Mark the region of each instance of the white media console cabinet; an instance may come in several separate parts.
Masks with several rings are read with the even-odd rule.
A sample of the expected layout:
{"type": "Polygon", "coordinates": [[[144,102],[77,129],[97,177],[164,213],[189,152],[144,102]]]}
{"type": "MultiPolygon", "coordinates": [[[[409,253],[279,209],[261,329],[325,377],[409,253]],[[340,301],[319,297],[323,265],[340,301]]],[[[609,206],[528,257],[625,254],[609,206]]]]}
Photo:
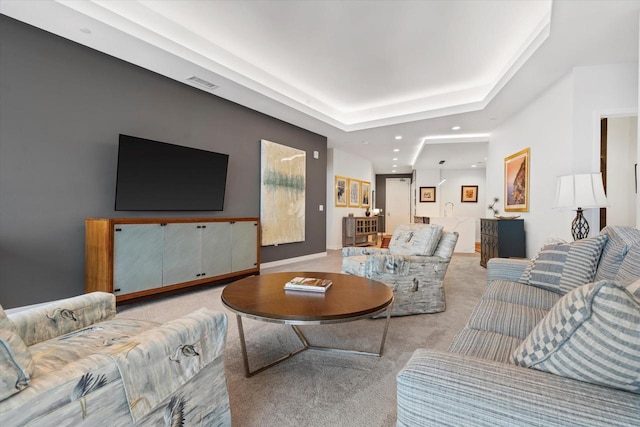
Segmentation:
{"type": "Polygon", "coordinates": [[[259,255],[260,229],[258,218],[116,218],[108,219],[88,218],[85,224],[86,238],[85,259],[86,263],[85,286],[86,292],[99,291],[114,293],[118,302],[216,281],[259,273],[260,267],[259,255]]]}

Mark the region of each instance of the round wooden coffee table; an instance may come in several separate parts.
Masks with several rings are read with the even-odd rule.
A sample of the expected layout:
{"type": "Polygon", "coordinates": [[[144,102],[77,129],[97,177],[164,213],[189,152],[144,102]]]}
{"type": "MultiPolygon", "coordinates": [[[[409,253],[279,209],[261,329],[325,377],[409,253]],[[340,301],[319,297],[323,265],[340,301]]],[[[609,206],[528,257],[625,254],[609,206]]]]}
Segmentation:
{"type": "Polygon", "coordinates": [[[284,272],[246,277],[227,285],[222,293],[222,303],[236,314],[246,377],[250,377],[271,367],[303,351],[308,349],[374,356],[382,356],[393,302],[393,291],[382,283],[356,276],[337,273],[311,272],[284,272]],[[387,310],[387,315],[380,347],[378,353],[330,348],[311,345],[297,325],[313,325],[348,322],[367,318],[387,310]],[[242,317],[263,321],[291,325],[301,342],[302,347],[258,369],[250,371],[242,321],[242,317]],[[332,286],[324,293],[284,290],[284,284],[295,277],[309,277],[333,280],[332,286]]]}

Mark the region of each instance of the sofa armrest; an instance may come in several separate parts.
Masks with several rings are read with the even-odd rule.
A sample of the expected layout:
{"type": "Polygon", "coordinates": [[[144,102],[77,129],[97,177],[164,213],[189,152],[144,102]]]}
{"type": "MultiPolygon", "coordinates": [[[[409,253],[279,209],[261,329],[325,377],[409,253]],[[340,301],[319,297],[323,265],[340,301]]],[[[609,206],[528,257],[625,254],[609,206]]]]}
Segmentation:
{"type": "Polygon", "coordinates": [[[108,352],[118,365],[123,381],[131,409],[131,414],[136,422],[146,415],[193,377],[202,369],[219,357],[223,357],[227,328],[227,316],[223,313],[204,308],[134,336],[126,343],[108,352]]]}
{"type": "Polygon", "coordinates": [[[458,354],[418,349],[397,376],[398,426],[466,425],[489,426],[563,426],[571,425],[592,426],[621,426],[640,425],[640,395],[512,365],[458,354]]]}
{"type": "Polygon", "coordinates": [[[39,304],[33,307],[22,310],[8,311],[7,316],[16,327],[17,331],[27,346],[48,340],[89,326],[96,323],[114,318],[116,314],[116,300],[114,294],[102,292],[93,292],[75,297],[53,301],[45,304],[39,304]]]}
{"type": "Polygon", "coordinates": [[[526,259],[495,258],[491,258],[487,263],[487,283],[497,280],[504,280],[517,282],[531,261],[526,259]]]}
{"type": "Polygon", "coordinates": [[[389,248],[358,247],[343,247],[342,250],[342,257],[356,256],[367,255],[374,255],[387,254],[389,253],[389,248]]]}

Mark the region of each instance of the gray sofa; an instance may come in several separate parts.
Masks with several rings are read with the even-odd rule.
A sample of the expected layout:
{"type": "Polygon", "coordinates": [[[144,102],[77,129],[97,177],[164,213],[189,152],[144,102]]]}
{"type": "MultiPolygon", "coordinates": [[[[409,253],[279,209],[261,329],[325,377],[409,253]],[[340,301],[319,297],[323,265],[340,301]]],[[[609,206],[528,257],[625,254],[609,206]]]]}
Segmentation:
{"type": "MultiPolygon", "coordinates": [[[[342,249],[342,273],[355,275],[382,282],[391,288],[395,296],[391,315],[396,316],[440,312],[445,310],[444,278],[458,239],[458,232],[445,232],[441,225],[407,224],[397,226],[391,238],[389,248],[346,247],[342,249]]],[[[377,317],[384,317],[387,313],[382,313],[377,317]]]]}
{"type": "Polygon", "coordinates": [[[107,293],[95,292],[80,296],[18,310],[0,311],[0,423],[4,426],[100,426],[184,426],[230,426],[231,422],[223,360],[228,318],[222,313],[202,309],[165,324],[143,321],[116,319],[115,295],[107,293]]]}
{"type": "Polygon", "coordinates": [[[640,277],[640,230],[627,227],[608,227],[589,242],[597,248],[577,255],[576,251],[589,243],[557,245],[543,249],[534,260],[493,259],[488,262],[488,286],[463,330],[456,335],[448,352],[418,349],[397,376],[398,426],[468,425],[483,426],[640,426],[640,277]],[[596,259],[575,267],[576,257],[596,259]],[[597,250],[598,240],[604,245],[597,250]]]}

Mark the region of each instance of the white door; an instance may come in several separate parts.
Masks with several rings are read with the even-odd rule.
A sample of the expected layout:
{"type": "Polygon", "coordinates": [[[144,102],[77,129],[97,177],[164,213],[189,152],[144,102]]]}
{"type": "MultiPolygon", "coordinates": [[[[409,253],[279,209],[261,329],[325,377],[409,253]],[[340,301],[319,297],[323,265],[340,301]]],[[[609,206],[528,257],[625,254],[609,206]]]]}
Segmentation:
{"type": "Polygon", "coordinates": [[[386,200],[385,234],[391,235],[398,224],[410,224],[410,178],[386,178],[386,200]]]}

